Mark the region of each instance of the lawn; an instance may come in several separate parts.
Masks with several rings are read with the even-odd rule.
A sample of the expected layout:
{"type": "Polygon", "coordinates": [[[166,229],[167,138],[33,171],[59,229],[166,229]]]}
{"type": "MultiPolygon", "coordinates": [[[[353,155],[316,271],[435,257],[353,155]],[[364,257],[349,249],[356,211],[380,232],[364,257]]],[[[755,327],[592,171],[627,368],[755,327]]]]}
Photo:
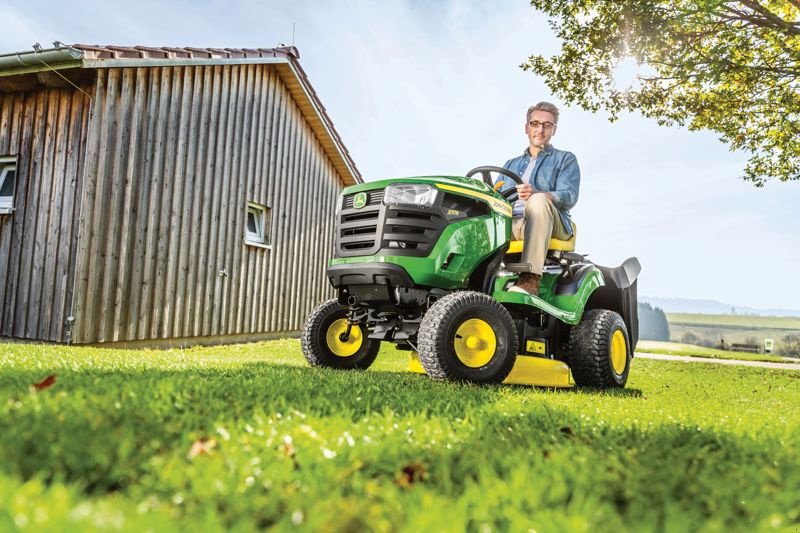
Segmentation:
{"type": "Polygon", "coordinates": [[[173,351],[118,350],[0,343],[0,530],[40,530],[221,531],[274,527],[280,530],[535,531],[796,531],[800,526],[800,417],[800,372],[635,360],[627,390],[608,392],[444,383],[404,372],[404,354],[385,348],[374,368],[362,373],[324,371],[305,367],[296,339],[254,344],[173,351]],[[55,384],[37,392],[31,385],[55,374],[55,384]]]}
{"type": "Polygon", "coordinates": [[[683,356],[688,356],[723,359],[776,362],[787,362],[787,358],[770,354],[763,354],[744,352],[735,352],[700,346],[672,342],[650,341],[642,340],[637,343],[636,351],[640,352],[661,354],[683,356]]]}

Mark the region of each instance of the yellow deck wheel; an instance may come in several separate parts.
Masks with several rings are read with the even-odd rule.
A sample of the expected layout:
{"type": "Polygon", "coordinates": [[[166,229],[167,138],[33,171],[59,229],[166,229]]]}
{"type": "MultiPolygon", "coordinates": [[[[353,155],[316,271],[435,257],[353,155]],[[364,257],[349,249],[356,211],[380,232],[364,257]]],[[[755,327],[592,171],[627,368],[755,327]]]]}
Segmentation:
{"type": "Polygon", "coordinates": [[[479,368],[487,364],[495,354],[497,346],[497,338],[490,325],[481,319],[473,318],[465,321],[459,326],[455,334],[454,343],[454,351],[459,360],[466,366],[472,368],[479,368]]]}
{"type": "Polygon", "coordinates": [[[363,340],[362,329],[358,326],[353,326],[350,330],[349,338],[345,341],[341,340],[341,335],[345,333],[347,329],[347,318],[342,318],[333,322],[329,327],[326,333],[326,339],[327,345],[333,354],[340,357],[349,357],[354,355],[361,348],[363,340]]]}
{"type": "Polygon", "coordinates": [[[620,330],[616,330],[613,335],[611,340],[610,353],[611,364],[615,372],[621,375],[625,370],[627,359],[627,348],[624,333],[620,330]]]}

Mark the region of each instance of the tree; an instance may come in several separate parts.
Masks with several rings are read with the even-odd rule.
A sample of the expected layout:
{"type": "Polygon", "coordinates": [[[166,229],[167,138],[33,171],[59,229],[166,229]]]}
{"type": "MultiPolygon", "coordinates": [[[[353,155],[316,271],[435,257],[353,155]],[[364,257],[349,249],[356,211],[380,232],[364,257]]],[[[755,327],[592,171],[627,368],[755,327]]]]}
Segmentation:
{"type": "Polygon", "coordinates": [[[543,76],[551,91],[569,104],[577,104],[590,111],[606,110],[613,122],[622,111],[638,111],[662,125],[686,125],[691,130],[707,129],[717,132],[732,150],[742,150],[751,154],[742,177],[760,187],[769,179],[800,180],[800,0],[531,0],[531,5],[551,17],[550,25],[562,42],[560,54],[550,58],[539,55],[531,56],[522,68],[543,76]],[[644,67],[637,87],[618,88],[612,77],[616,66],[628,56],[644,67]]]}
{"type": "Polygon", "coordinates": [[[779,344],[777,352],[783,355],[791,357],[800,357],[800,334],[790,334],[784,336],[781,343],[779,344]]]}
{"type": "Polygon", "coordinates": [[[668,341],[670,337],[669,327],[667,318],[663,310],[657,307],[653,307],[647,303],[638,303],[639,332],[639,338],[645,340],[668,341]]]}
{"type": "Polygon", "coordinates": [[[687,331],[681,338],[681,343],[686,344],[698,344],[701,339],[695,334],[691,331],[687,331]]]}

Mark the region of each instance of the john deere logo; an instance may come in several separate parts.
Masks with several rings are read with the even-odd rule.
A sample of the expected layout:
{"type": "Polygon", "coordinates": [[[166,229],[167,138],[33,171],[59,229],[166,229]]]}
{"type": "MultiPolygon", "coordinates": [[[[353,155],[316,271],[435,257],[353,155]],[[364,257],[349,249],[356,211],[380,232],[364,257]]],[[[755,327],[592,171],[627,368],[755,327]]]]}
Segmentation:
{"type": "Polygon", "coordinates": [[[362,192],[357,194],[354,198],[353,205],[354,208],[358,209],[364,207],[367,203],[367,194],[362,192]]]}

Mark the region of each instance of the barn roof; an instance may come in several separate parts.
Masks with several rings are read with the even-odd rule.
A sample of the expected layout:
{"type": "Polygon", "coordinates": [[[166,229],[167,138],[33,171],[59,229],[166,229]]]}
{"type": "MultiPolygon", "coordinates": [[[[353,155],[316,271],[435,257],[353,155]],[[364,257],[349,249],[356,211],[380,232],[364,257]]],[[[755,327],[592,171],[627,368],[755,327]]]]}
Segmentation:
{"type": "Polygon", "coordinates": [[[322,144],[323,148],[346,185],[363,182],[361,175],[299,62],[299,52],[294,46],[271,48],[213,48],[92,45],[77,44],[68,46],[55,43],[57,47],[49,49],[37,48],[31,51],[0,55],[0,78],[12,76],[79,68],[88,69],[101,68],[254,64],[272,64],[322,144]]]}

